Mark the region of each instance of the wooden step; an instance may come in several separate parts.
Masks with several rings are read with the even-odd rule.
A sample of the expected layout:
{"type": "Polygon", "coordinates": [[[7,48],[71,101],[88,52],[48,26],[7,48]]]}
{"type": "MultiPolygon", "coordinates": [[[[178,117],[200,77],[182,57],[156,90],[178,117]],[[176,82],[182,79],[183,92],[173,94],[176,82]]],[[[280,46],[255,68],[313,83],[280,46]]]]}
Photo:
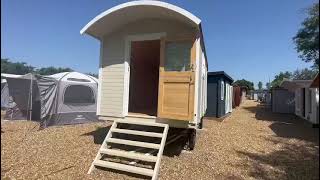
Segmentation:
{"type": "Polygon", "coordinates": [[[153,175],[153,170],[145,168],[137,167],[123,164],[111,162],[100,160],[95,160],[94,163],[95,166],[98,166],[113,169],[123,171],[134,173],[138,174],[152,177],[153,175]]]}
{"type": "Polygon", "coordinates": [[[163,134],[162,133],[148,132],[142,131],[130,130],[126,129],[122,129],[114,128],[116,129],[112,129],[112,132],[127,134],[136,135],[151,137],[155,137],[162,138],[163,134]]]}
{"type": "Polygon", "coordinates": [[[102,149],[101,148],[100,153],[109,155],[113,156],[126,157],[124,158],[135,159],[150,162],[156,162],[157,160],[157,156],[149,155],[145,155],[140,153],[124,151],[112,149],[102,149]]]}
{"type": "Polygon", "coordinates": [[[134,146],[141,147],[149,148],[154,149],[160,149],[160,144],[149,143],[136,141],[128,140],[119,139],[115,138],[109,138],[108,137],[107,142],[119,144],[134,146]]]}
{"type": "Polygon", "coordinates": [[[165,124],[153,122],[149,122],[145,120],[141,119],[143,120],[131,119],[120,119],[122,120],[117,120],[114,122],[121,123],[131,124],[138,125],[150,126],[157,127],[163,127],[163,128],[167,125],[165,124]]]}

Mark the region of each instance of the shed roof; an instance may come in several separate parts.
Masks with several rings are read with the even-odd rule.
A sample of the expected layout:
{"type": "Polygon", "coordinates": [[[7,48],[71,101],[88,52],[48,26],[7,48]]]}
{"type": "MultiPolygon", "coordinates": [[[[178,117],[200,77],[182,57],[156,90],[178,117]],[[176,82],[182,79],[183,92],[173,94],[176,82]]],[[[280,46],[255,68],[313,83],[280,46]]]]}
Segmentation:
{"type": "Polygon", "coordinates": [[[149,0],[141,0],[139,1],[133,1],[121,4],[117,6],[111,8],[103,12],[94,18],[87,24],[81,29],[80,33],[83,34],[85,33],[97,38],[100,39],[103,35],[113,31],[117,28],[134,21],[148,17],[149,18],[176,19],[175,20],[183,22],[195,27],[200,27],[201,20],[189,12],[181,8],[171,4],[165,2],[149,0]]]}
{"type": "Polygon", "coordinates": [[[223,71],[217,71],[213,72],[208,72],[208,76],[222,76],[227,79],[232,83],[234,80],[230,77],[232,76],[230,76],[226,73],[223,71]]]}
{"type": "Polygon", "coordinates": [[[310,87],[310,86],[312,82],[312,80],[291,80],[285,79],[280,83],[280,87],[293,91],[296,89],[301,88],[306,88],[310,87]]]}
{"type": "Polygon", "coordinates": [[[312,88],[319,88],[319,72],[314,79],[310,86],[312,88]]]}

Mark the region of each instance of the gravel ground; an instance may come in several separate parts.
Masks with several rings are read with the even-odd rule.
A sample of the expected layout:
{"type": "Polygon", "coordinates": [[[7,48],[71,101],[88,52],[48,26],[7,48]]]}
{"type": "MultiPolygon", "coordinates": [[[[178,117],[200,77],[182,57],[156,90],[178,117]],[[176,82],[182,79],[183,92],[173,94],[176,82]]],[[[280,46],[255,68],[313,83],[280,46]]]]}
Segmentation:
{"type": "MultiPolygon", "coordinates": [[[[204,120],[204,129],[200,131],[197,136],[196,148],[192,151],[183,151],[183,144],[175,143],[167,147],[161,162],[160,179],[278,179],[319,179],[319,129],[313,129],[309,127],[301,120],[289,115],[275,114],[263,106],[248,100],[240,107],[235,109],[233,113],[221,122],[210,120],[204,120]]],[[[38,131],[38,124],[24,121],[5,122],[1,121],[1,179],[133,179],[138,179],[142,177],[113,171],[95,170],[90,176],[86,173],[102,142],[111,123],[97,123],[81,125],[48,128],[44,130],[38,131]]]]}

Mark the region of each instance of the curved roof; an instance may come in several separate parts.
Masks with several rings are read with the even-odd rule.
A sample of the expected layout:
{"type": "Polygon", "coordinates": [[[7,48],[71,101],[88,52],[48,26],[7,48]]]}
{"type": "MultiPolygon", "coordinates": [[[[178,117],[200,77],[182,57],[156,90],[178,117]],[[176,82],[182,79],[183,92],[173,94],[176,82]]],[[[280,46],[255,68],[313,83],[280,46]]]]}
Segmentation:
{"type": "Polygon", "coordinates": [[[49,77],[56,79],[60,81],[74,81],[88,83],[98,83],[97,77],[96,79],[95,77],[89,75],[77,72],[61,72],[63,73],[59,73],[48,76],[49,77]]]}
{"type": "Polygon", "coordinates": [[[192,26],[199,27],[201,30],[200,22],[201,24],[201,20],[191,13],[181,8],[171,4],[165,2],[150,0],[141,0],[139,1],[133,1],[121,4],[105,11],[100,14],[93,19],[86,25],[81,29],[80,33],[82,34],[86,33],[98,39],[100,39],[103,35],[111,32],[117,28],[122,26],[126,24],[146,17],[151,18],[163,18],[174,19],[178,21],[184,22],[192,26]]]}

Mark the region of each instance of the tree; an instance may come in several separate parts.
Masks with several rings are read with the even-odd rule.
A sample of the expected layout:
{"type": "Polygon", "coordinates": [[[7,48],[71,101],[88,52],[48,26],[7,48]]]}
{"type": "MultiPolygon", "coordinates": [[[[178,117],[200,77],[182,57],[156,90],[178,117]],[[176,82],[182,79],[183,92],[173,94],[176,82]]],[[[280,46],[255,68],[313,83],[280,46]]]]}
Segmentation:
{"type": "Polygon", "coordinates": [[[269,90],[271,87],[271,83],[267,82],[266,84],[266,88],[269,90]]]}
{"type": "Polygon", "coordinates": [[[36,70],[36,73],[42,75],[50,75],[63,72],[70,72],[74,71],[70,68],[64,68],[58,67],[58,68],[51,66],[50,67],[46,67],[42,68],[36,70]]]}
{"type": "Polygon", "coordinates": [[[292,73],[288,71],[284,72],[281,72],[277,75],[276,75],[274,80],[271,82],[271,86],[274,87],[279,87],[280,83],[284,80],[282,79],[292,79],[292,73]]]}
{"type": "Polygon", "coordinates": [[[319,3],[314,3],[308,10],[308,17],[302,22],[302,26],[298,31],[296,35],[293,39],[296,45],[296,49],[303,61],[308,62],[312,62],[314,63],[313,67],[317,69],[319,68],[319,3]]]}
{"type": "Polygon", "coordinates": [[[90,73],[85,73],[96,78],[98,78],[98,74],[89,72],[90,73]]]}
{"type": "Polygon", "coordinates": [[[247,87],[249,91],[250,90],[254,90],[254,83],[246,80],[244,79],[240,80],[238,80],[233,83],[234,85],[243,86],[247,87]]]}
{"type": "Polygon", "coordinates": [[[1,73],[3,73],[16,74],[21,75],[33,72],[35,68],[32,66],[26,64],[28,63],[22,62],[10,62],[9,59],[1,59],[1,73]]]}
{"type": "Polygon", "coordinates": [[[263,85],[263,84],[260,80],[258,83],[258,89],[261,90],[263,85]]]}
{"type": "Polygon", "coordinates": [[[294,71],[292,77],[293,75],[293,79],[298,80],[310,80],[314,78],[318,72],[319,71],[315,70],[306,68],[304,69],[300,69],[300,70],[298,69],[294,71]]]}

